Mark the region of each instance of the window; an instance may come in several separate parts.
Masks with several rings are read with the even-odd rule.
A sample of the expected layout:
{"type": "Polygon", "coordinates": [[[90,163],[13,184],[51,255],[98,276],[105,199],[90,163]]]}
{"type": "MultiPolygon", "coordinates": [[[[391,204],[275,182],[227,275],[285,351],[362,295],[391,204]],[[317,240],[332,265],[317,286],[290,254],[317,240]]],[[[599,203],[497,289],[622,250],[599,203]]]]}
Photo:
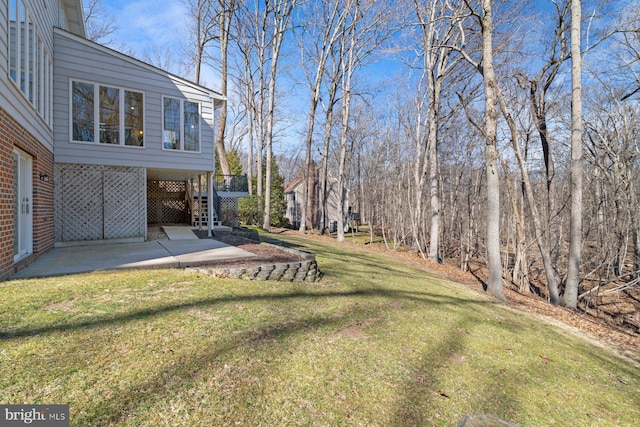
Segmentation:
{"type": "Polygon", "coordinates": [[[184,151],[199,151],[199,143],[200,125],[199,104],[187,101],[184,101],[184,130],[185,140],[184,151]]]}
{"type": "Polygon", "coordinates": [[[94,85],[89,83],[72,82],[72,99],[72,141],[94,142],[94,85]]]}
{"type": "Polygon", "coordinates": [[[27,96],[30,102],[34,105],[34,84],[35,62],[35,40],[34,27],[33,23],[27,18],[28,31],[27,48],[27,52],[28,52],[26,56],[27,60],[28,78],[28,87],[27,96]]]}
{"type": "Polygon", "coordinates": [[[142,93],[129,91],[124,91],[125,104],[124,107],[124,144],[130,146],[143,147],[143,97],[142,93]]]}
{"type": "Polygon", "coordinates": [[[28,41],[26,35],[26,31],[28,24],[24,3],[20,0],[19,5],[19,13],[18,17],[19,21],[19,28],[18,35],[20,43],[19,48],[18,64],[20,68],[19,79],[19,84],[20,90],[27,95],[26,77],[25,72],[28,72],[27,64],[28,46],[28,41]]]}
{"type": "Polygon", "coordinates": [[[200,152],[200,104],[193,102],[167,97],[163,97],[163,148],[169,150],[178,150],[196,152],[200,152]]]}
{"type": "Polygon", "coordinates": [[[52,79],[53,69],[51,65],[51,57],[45,47],[34,21],[27,8],[24,0],[8,0],[8,41],[9,77],[47,124],[51,125],[51,116],[50,111],[52,102],[50,86],[52,79]]]}
{"type": "Polygon", "coordinates": [[[71,81],[71,125],[72,141],[79,142],[97,142],[103,144],[143,147],[144,101],[142,93],[114,87],[100,85],[87,82],[71,81]]]}
{"type": "Polygon", "coordinates": [[[8,33],[9,67],[9,77],[15,82],[17,82],[17,58],[19,42],[18,37],[18,28],[16,4],[15,0],[9,0],[9,26],[8,33]]]}
{"type": "Polygon", "coordinates": [[[165,149],[179,150],[181,148],[180,129],[180,100],[169,98],[164,98],[164,116],[163,139],[163,145],[165,149]]]}
{"type": "Polygon", "coordinates": [[[99,109],[100,119],[100,143],[113,144],[120,145],[120,120],[120,106],[119,102],[120,98],[120,89],[103,86],[99,86],[99,91],[100,105],[99,109]]]}

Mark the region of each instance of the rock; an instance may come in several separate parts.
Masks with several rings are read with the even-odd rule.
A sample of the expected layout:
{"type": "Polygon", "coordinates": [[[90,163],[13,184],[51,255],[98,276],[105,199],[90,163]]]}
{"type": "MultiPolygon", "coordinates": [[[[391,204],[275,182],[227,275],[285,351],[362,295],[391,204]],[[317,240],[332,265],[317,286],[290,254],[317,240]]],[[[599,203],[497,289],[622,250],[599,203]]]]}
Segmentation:
{"type": "Polygon", "coordinates": [[[508,422],[497,417],[489,414],[469,414],[462,418],[457,425],[459,427],[517,427],[515,424],[508,422]]]}

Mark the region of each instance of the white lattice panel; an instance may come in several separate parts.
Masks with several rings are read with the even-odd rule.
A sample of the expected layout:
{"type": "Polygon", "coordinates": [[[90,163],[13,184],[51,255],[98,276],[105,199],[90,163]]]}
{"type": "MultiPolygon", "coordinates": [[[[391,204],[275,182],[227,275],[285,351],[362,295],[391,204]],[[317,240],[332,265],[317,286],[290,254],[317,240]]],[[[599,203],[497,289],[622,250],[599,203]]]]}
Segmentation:
{"type": "Polygon", "coordinates": [[[103,176],[104,182],[103,194],[104,200],[104,239],[112,239],[136,237],[144,235],[144,230],[140,230],[141,218],[144,214],[142,210],[144,195],[141,191],[143,178],[139,171],[105,171],[103,176]]]}
{"type": "Polygon", "coordinates": [[[224,225],[239,227],[238,214],[238,207],[237,198],[227,197],[220,197],[220,218],[224,225]]]}
{"type": "Polygon", "coordinates": [[[139,168],[114,167],[91,165],[56,164],[55,209],[55,241],[69,241],[115,239],[144,236],[146,224],[144,197],[144,170],[139,168]]]}
{"type": "Polygon", "coordinates": [[[181,181],[147,181],[147,205],[148,223],[155,224],[178,223],[184,223],[187,219],[187,210],[185,198],[185,183],[181,181]]]}
{"type": "Polygon", "coordinates": [[[102,188],[102,175],[101,171],[88,166],[79,166],[62,169],[62,192],[63,198],[62,210],[62,241],[95,240],[102,239],[103,233],[102,188]]]}

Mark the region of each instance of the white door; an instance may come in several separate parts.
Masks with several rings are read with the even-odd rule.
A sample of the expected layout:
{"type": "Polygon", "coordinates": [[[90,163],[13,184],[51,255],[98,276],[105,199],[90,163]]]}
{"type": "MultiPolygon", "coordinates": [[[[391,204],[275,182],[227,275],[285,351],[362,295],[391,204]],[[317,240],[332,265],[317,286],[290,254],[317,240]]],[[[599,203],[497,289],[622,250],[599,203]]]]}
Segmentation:
{"type": "Polygon", "coordinates": [[[21,260],[32,253],[33,247],[32,212],[32,157],[16,148],[14,151],[14,262],[21,260]]]}

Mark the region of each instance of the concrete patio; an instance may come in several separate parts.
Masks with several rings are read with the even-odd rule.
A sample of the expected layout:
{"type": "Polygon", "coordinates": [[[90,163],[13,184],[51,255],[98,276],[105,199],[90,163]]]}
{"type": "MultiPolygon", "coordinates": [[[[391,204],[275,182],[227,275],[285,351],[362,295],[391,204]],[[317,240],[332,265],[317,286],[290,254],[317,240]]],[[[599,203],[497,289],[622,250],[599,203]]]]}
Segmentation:
{"type": "Polygon", "coordinates": [[[223,261],[252,259],[257,256],[247,251],[212,239],[187,238],[192,232],[185,226],[185,230],[171,230],[175,233],[168,233],[169,237],[179,240],[160,240],[136,243],[103,244],[54,248],[44,254],[32,264],[16,273],[10,278],[29,278],[55,276],[88,272],[100,270],[132,269],[139,268],[178,268],[212,264],[223,261]]]}

